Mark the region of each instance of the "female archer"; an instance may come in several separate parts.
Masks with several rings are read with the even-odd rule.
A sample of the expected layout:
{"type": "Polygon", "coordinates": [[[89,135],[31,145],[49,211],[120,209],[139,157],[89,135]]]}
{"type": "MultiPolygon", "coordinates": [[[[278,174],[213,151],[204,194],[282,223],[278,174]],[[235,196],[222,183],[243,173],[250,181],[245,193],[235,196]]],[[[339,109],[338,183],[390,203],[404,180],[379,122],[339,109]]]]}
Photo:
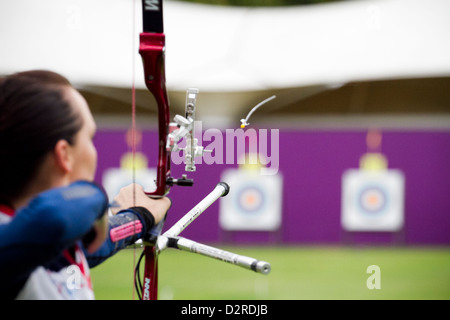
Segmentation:
{"type": "Polygon", "coordinates": [[[156,200],[148,198],[140,186],[132,185],[122,189],[115,199],[114,215],[108,215],[108,200],[102,188],[93,183],[97,161],[97,154],[93,142],[96,126],[88,105],[79,92],[73,88],[68,80],[61,75],[48,71],[28,71],[10,75],[0,80],[0,273],[4,278],[0,283],[0,295],[5,298],[16,299],[93,299],[94,295],[88,269],[97,265],[121,249],[144,237],[152,227],[162,220],[170,207],[170,201],[167,197],[156,200]]]}

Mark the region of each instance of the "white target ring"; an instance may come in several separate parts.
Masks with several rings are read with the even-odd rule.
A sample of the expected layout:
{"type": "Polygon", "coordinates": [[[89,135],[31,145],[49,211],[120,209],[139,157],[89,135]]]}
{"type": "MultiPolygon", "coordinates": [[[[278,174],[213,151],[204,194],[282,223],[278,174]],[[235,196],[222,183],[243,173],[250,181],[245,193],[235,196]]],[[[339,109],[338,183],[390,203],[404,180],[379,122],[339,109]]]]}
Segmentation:
{"type": "Polygon", "coordinates": [[[363,190],[360,195],[359,200],[359,204],[362,210],[367,213],[372,214],[381,214],[386,206],[387,200],[387,196],[385,192],[381,188],[374,186],[368,187],[363,190]]]}
{"type": "Polygon", "coordinates": [[[404,224],[404,192],[405,178],[403,173],[399,170],[394,169],[375,171],[352,169],[348,169],[343,173],[342,180],[341,224],[344,230],[351,231],[400,231],[404,224]]]}
{"type": "Polygon", "coordinates": [[[230,231],[275,231],[279,229],[281,225],[282,197],[282,192],[283,180],[280,174],[268,176],[264,176],[254,173],[256,172],[237,169],[229,169],[222,172],[221,180],[227,182],[230,187],[230,194],[220,199],[220,203],[219,222],[222,229],[230,231]]]}
{"type": "Polygon", "coordinates": [[[264,205],[264,196],[261,190],[254,187],[243,188],[239,194],[238,201],[238,205],[242,213],[256,213],[260,212],[264,205]]]}

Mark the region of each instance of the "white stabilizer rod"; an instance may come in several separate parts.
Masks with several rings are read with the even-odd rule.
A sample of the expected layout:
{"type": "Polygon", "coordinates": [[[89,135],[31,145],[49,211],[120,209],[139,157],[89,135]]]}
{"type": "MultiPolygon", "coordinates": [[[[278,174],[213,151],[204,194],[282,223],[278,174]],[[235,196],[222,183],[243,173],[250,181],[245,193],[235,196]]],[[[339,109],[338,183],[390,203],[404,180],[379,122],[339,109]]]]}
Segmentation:
{"type": "Polygon", "coordinates": [[[157,247],[160,252],[166,248],[167,248],[168,240],[169,237],[176,237],[191,223],[213,203],[218,199],[223,196],[227,195],[229,191],[229,185],[223,182],[219,182],[216,186],[213,191],[209,194],[193,208],[187,213],[179,220],[168,230],[164,234],[159,236],[157,242],[157,247]]]}
{"type": "Polygon", "coordinates": [[[213,258],[236,265],[240,266],[247,269],[266,275],[270,273],[271,267],[268,262],[262,261],[249,257],[240,255],[213,247],[202,244],[185,238],[179,237],[170,237],[168,243],[170,247],[176,248],[182,250],[200,254],[209,257],[213,258]]]}

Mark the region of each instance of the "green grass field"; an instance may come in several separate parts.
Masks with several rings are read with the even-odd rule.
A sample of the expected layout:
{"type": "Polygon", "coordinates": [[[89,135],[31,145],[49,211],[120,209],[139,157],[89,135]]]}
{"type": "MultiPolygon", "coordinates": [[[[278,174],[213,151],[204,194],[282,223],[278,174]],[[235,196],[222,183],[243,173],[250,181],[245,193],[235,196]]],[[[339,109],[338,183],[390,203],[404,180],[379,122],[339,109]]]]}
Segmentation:
{"type": "MultiPolygon", "coordinates": [[[[287,300],[300,299],[450,299],[450,248],[426,247],[422,248],[352,247],[219,247],[224,249],[270,262],[273,269],[269,275],[263,275],[232,265],[196,254],[170,249],[165,250],[159,257],[159,299],[194,300],[281,299],[287,300]],[[366,283],[371,274],[365,273],[369,265],[378,265],[381,272],[381,289],[368,289],[366,283]]],[[[112,299],[128,300],[133,298],[133,272],[134,250],[128,249],[122,251],[101,265],[91,270],[95,293],[97,300],[112,299]]],[[[136,249],[136,256],[140,254],[140,249],[136,249]]]]}

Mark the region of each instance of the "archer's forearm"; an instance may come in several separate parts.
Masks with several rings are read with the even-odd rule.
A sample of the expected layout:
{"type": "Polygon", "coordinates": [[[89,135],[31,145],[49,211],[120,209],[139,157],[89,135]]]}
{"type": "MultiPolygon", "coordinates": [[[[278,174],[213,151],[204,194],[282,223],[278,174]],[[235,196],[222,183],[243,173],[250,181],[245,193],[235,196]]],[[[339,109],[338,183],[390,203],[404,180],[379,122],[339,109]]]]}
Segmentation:
{"type": "Polygon", "coordinates": [[[85,252],[90,267],[93,267],[99,264],[119,251],[133,244],[138,240],[143,238],[146,233],[154,226],[154,218],[149,211],[141,207],[135,207],[120,212],[116,215],[109,217],[109,227],[108,238],[98,250],[91,254],[85,252]]]}

